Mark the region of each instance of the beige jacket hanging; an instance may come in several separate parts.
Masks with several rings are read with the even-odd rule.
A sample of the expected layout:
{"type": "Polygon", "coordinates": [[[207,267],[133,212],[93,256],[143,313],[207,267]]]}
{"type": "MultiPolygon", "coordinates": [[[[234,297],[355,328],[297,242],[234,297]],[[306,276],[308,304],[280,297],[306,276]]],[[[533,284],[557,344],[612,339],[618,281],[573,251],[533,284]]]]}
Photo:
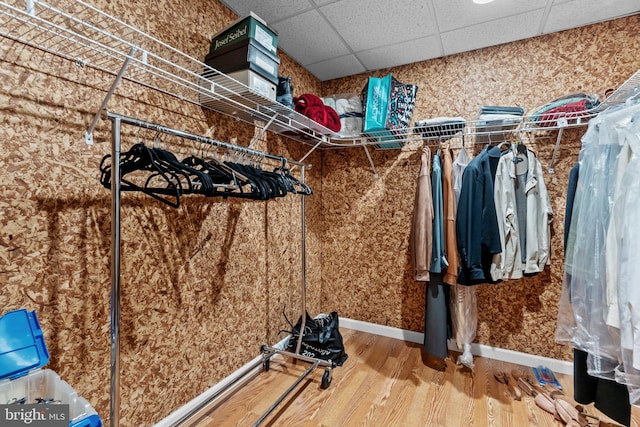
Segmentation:
{"type": "Polygon", "coordinates": [[[527,150],[528,169],[526,175],[526,186],[524,190],[526,195],[526,230],[520,230],[518,226],[515,183],[516,175],[513,151],[503,154],[498,164],[494,187],[495,204],[503,252],[499,254],[494,255],[491,267],[491,275],[493,280],[500,280],[521,278],[525,274],[533,274],[543,271],[544,267],[550,264],[550,224],[553,214],[540,163],[531,151],[527,150]],[[520,243],[520,233],[525,233],[526,239],[525,262],[522,261],[522,249],[520,243]]]}
{"type": "Polygon", "coordinates": [[[429,271],[432,248],[432,224],[434,216],[430,173],[431,171],[431,153],[429,147],[422,147],[421,167],[417,181],[416,195],[415,197],[411,239],[415,281],[430,281],[429,271]]]}

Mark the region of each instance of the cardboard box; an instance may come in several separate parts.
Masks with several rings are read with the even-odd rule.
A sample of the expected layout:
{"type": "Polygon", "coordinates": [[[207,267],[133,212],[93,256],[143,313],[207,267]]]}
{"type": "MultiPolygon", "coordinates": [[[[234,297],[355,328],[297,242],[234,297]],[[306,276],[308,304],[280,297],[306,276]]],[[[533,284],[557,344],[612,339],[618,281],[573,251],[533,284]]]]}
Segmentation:
{"type": "Polygon", "coordinates": [[[260,75],[250,70],[242,70],[228,74],[220,74],[207,68],[200,82],[200,87],[204,88],[199,92],[199,103],[215,110],[226,111],[230,111],[229,108],[236,105],[239,111],[243,109],[241,106],[255,108],[259,105],[277,104],[276,99],[276,92],[277,86],[273,83],[260,75]]]}
{"type": "MultiPolygon", "coordinates": [[[[276,85],[256,72],[249,70],[242,70],[227,74],[226,73],[227,79],[220,75],[202,75],[211,81],[223,86],[228,86],[229,78],[233,79],[241,83],[253,92],[261,95],[274,101],[276,100],[276,85]]],[[[246,93],[245,88],[239,88],[241,94],[246,93]]],[[[214,92],[216,91],[214,87],[214,92]]]]}

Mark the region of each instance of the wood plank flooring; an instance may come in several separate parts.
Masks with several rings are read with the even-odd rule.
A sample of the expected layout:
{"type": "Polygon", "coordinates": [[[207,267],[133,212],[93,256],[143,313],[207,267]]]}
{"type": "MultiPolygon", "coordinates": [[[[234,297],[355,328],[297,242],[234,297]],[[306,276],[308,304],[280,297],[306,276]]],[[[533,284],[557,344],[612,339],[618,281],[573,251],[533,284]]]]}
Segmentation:
{"type": "MultiPolygon", "coordinates": [[[[507,387],[496,380],[493,375],[496,371],[510,372],[515,369],[522,373],[530,373],[529,368],[504,362],[476,357],[473,371],[455,364],[458,353],[451,353],[444,370],[433,369],[425,365],[420,345],[347,329],[341,329],[349,357],[344,366],[333,369],[331,386],[323,391],[320,387],[323,368],[317,368],[262,422],[262,426],[377,426],[479,427],[492,426],[562,426],[552,416],[535,405],[533,398],[524,396],[520,402],[509,397],[507,387]]],[[[277,355],[272,358],[269,371],[259,373],[246,384],[220,402],[215,402],[199,414],[190,427],[252,426],[310,365],[277,355]]],[[[573,382],[570,376],[558,375],[567,395],[573,396],[573,382]]],[[[607,418],[590,406],[588,412],[607,418]]]]}

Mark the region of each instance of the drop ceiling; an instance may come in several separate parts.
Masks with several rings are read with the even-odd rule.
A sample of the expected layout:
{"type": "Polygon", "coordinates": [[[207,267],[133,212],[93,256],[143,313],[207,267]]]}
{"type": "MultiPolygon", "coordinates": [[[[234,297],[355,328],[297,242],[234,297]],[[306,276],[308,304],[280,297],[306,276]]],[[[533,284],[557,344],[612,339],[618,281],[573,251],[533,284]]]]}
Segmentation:
{"type": "Polygon", "coordinates": [[[564,30],[634,14],[640,13],[640,0],[496,0],[487,4],[476,4],[471,0],[220,0],[242,18],[253,12],[278,32],[278,50],[284,52],[322,81],[445,56],[564,30]]]}

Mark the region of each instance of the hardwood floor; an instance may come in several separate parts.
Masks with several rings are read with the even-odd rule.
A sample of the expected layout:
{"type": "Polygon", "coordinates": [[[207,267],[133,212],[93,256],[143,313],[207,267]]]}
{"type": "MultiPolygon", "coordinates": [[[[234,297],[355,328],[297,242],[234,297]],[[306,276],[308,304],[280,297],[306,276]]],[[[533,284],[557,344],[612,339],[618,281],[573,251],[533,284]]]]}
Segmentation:
{"type": "MultiPolygon", "coordinates": [[[[260,424],[264,426],[387,426],[469,427],[500,426],[562,426],[552,415],[537,407],[532,398],[524,395],[521,401],[515,401],[509,396],[507,387],[496,380],[493,375],[496,371],[509,372],[513,369],[531,374],[529,368],[504,362],[476,357],[473,371],[455,364],[458,353],[452,353],[443,370],[435,370],[424,364],[420,345],[347,329],[341,329],[349,357],[344,366],[333,369],[331,386],[323,391],[320,387],[323,368],[317,368],[260,424]]],[[[252,426],[310,365],[277,355],[272,358],[269,371],[260,372],[245,385],[220,402],[216,402],[199,414],[199,419],[189,424],[195,427],[252,426]]],[[[571,376],[558,375],[566,394],[573,396],[573,385],[571,376]]],[[[607,418],[590,406],[587,412],[607,418]]]]}

